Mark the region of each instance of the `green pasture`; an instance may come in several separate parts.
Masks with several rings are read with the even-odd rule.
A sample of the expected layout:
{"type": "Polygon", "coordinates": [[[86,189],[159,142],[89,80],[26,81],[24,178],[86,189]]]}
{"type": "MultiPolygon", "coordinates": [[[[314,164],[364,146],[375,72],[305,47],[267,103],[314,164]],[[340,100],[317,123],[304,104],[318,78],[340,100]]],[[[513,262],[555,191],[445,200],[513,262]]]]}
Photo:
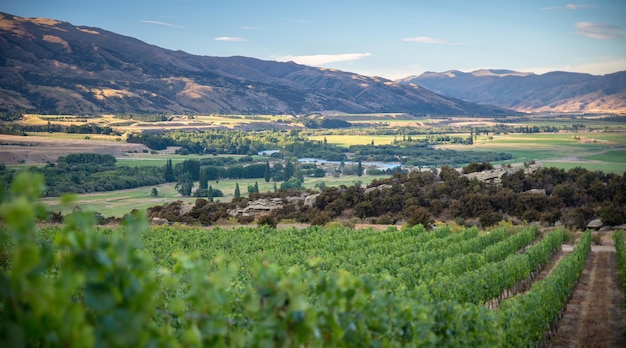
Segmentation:
{"type": "MultiPolygon", "coordinates": [[[[142,154],[141,157],[136,156],[126,157],[117,157],[117,166],[124,166],[136,167],[149,166],[164,166],[169,158],[170,160],[171,158],[173,166],[186,160],[200,160],[204,158],[212,158],[217,157],[212,155],[189,155],[167,154],[142,154]]],[[[256,156],[252,156],[255,161],[263,161],[267,159],[267,157],[254,155],[256,156]]],[[[232,157],[236,159],[239,158],[244,157],[244,155],[219,155],[222,157],[232,157]]]]}
{"type": "Polygon", "coordinates": [[[591,160],[601,161],[608,162],[621,162],[626,164],[626,149],[619,149],[617,150],[611,150],[603,153],[590,155],[591,156],[585,156],[586,159],[591,160]]]}
{"type": "Polygon", "coordinates": [[[444,145],[439,147],[448,149],[503,152],[511,154],[513,158],[502,163],[513,163],[528,162],[533,160],[541,162],[548,166],[566,169],[580,167],[592,170],[600,170],[617,173],[622,173],[626,171],[626,150],[622,149],[626,146],[626,134],[622,133],[576,132],[572,133],[560,133],[552,134],[544,133],[495,135],[491,137],[481,136],[477,137],[472,146],[460,145],[444,145]]]}
{"type": "Polygon", "coordinates": [[[546,167],[553,167],[562,169],[567,170],[578,167],[586,169],[592,171],[600,171],[608,173],[613,173],[621,175],[626,173],[626,163],[612,163],[590,162],[554,162],[546,161],[541,163],[546,167]]]}
{"type": "MultiPolygon", "coordinates": [[[[69,205],[61,205],[61,197],[50,197],[39,199],[50,211],[68,214],[78,207],[84,211],[96,211],[106,217],[112,216],[120,217],[134,209],[142,210],[151,207],[165,204],[169,202],[179,200],[189,203],[194,203],[197,197],[182,197],[175,189],[175,183],[168,183],[155,186],[146,186],[133,189],[75,195],[76,201],[69,205]],[[158,196],[154,197],[150,195],[152,187],[156,187],[158,191],[158,196]]],[[[238,182],[242,197],[248,195],[248,186],[258,183],[260,193],[274,191],[274,182],[267,183],[262,179],[240,179],[232,180],[209,181],[209,185],[214,189],[219,189],[224,193],[224,197],[215,198],[216,201],[230,202],[234,197],[235,186],[238,182]]],[[[322,182],[328,187],[344,185],[351,186],[358,182],[367,185],[373,180],[388,177],[386,176],[340,176],[342,177],[305,178],[304,187],[316,190],[315,185],[322,182]]],[[[194,192],[198,185],[197,181],[194,185],[194,192]]],[[[281,182],[276,182],[277,187],[280,188],[281,182]]]]}

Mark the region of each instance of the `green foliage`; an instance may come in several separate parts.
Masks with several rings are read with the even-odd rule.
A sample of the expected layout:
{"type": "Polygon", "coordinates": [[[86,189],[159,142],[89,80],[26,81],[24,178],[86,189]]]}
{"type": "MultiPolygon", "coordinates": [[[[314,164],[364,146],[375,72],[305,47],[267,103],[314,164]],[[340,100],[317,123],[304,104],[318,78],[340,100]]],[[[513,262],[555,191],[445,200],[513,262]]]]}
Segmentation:
{"type": "Polygon", "coordinates": [[[191,195],[194,184],[189,174],[183,174],[178,177],[178,180],[175,186],[175,188],[181,195],[185,196],[189,196],[191,195]]]}
{"type": "Polygon", "coordinates": [[[616,258],[617,266],[621,281],[621,286],[623,292],[626,288],[626,247],[624,244],[624,230],[616,230],[614,233],[614,241],[616,252],[616,258]]]}
{"type": "Polygon", "coordinates": [[[566,255],[548,277],[533,284],[531,291],[510,298],[501,303],[500,315],[505,334],[505,346],[538,346],[542,344],[546,335],[546,329],[555,330],[558,319],[573,290],[574,285],[582,272],[591,246],[591,232],[587,231],[582,236],[573,253],[566,255]]]}
{"type": "MultiPolygon", "coordinates": [[[[445,226],[428,233],[422,225],[385,231],[357,230],[336,224],[323,228],[277,230],[267,225],[230,230],[159,227],[148,230],[147,218],[138,212],[128,215],[118,229],[94,229],[95,216],[79,211],[65,217],[64,226],[39,229],[36,223],[46,212],[35,200],[43,189],[43,177],[26,172],[18,174],[0,205],[0,216],[6,225],[0,228],[0,342],[7,346],[183,346],[232,347],[297,346],[368,347],[373,346],[484,347],[537,345],[562,309],[574,283],[582,271],[591,242],[591,233],[586,231],[572,254],[567,255],[546,279],[533,285],[531,291],[502,302],[500,311],[492,311],[483,306],[482,292],[498,293],[523,278],[561,245],[563,234],[556,231],[521,253],[517,252],[535,239],[537,230],[530,228],[514,233],[503,227],[481,235],[476,228],[454,233],[445,226]],[[449,293],[434,302],[445,290],[449,293]]],[[[200,200],[193,209],[214,209],[216,205],[200,200]]]]}
{"type": "Polygon", "coordinates": [[[239,198],[241,195],[240,189],[238,183],[236,183],[235,186],[234,194],[234,198],[239,198]]]}
{"type": "Polygon", "coordinates": [[[157,197],[158,195],[158,189],[155,187],[154,186],[151,190],[150,195],[153,197],[157,197]]]}
{"type": "Polygon", "coordinates": [[[150,258],[143,252],[137,250],[141,245],[139,234],[147,225],[144,217],[138,215],[128,216],[121,230],[115,232],[118,237],[111,239],[93,231],[94,217],[90,214],[78,212],[66,217],[65,226],[50,242],[39,244],[39,233],[33,211],[41,211],[40,207],[34,202],[42,187],[42,177],[21,172],[13,183],[13,197],[0,208],[2,218],[8,225],[2,229],[3,256],[7,261],[0,277],[0,341],[11,346],[74,346],[110,346],[147,345],[151,342],[168,342],[160,339],[164,333],[150,315],[156,304],[158,284],[150,258]]]}
{"type": "Polygon", "coordinates": [[[86,153],[80,153],[76,154],[70,154],[64,157],[59,157],[58,162],[66,164],[78,164],[101,165],[114,165],[116,162],[116,158],[112,155],[108,154],[86,153]]]}
{"type": "Polygon", "coordinates": [[[275,228],[277,224],[276,220],[275,219],[272,215],[264,215],[257,218],[256,222],[259,227],[262,226],[268,226],[272,228],[275,228]]]}
{"type": "Polygon", "coordinates": [[[491,163],[487,162],[477,163],[479,162],[473,162],[462,168],[464,174],[466,174],[494,169],[493,165],[491,163]]]}
{"type": "Polygon", "coordinates": [[[164,178],[165,182],[171,182],[175,181],[174,172],[173,168],[172,161],[171,159],[168,159],[165,166],[164,173],[164,178]]]}

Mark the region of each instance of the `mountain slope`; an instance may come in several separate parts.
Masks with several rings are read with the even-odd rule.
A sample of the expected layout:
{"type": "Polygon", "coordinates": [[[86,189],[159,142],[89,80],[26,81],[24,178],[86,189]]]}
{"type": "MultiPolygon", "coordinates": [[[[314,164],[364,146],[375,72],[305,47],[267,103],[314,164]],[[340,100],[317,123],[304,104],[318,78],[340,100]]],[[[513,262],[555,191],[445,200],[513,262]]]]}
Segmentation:
{"type": "Polygon", "coordinates": [[[484,69],[468,73],[457,71],[450,71],[439,73],[427,72],[417,77],[413,76],[399,81],[401,83],[412,83],[417,84],[441,94],[480,104],[488,104],[524,112],[601,112],[622,113],[626,112],[626,71],[600,76],[579,73],[559,72],[554,72],[538,75],[531,73],[524,73],[507,70],[488,70],[484,69]]]}
{"type": "Polygon", "coordinates": [[[295,114],[331,110],[352,113],[383,112],[404,112],[433,114],[496,115],[510,112],[495,107],[483,106],[439,95],[415,85],[402,84],[381,78],[363,76],[346,72],[310,67],[293,63],[274,62],[242,57],[213,57],[192,55],[181,51],[166,50],[134,39],[96,28],[74,26],[68,23],[49,19],[25,18],[0,13],[0,111],[20,111],[78,113],[125,112],[222,113],[288,113],[295,114]]]}

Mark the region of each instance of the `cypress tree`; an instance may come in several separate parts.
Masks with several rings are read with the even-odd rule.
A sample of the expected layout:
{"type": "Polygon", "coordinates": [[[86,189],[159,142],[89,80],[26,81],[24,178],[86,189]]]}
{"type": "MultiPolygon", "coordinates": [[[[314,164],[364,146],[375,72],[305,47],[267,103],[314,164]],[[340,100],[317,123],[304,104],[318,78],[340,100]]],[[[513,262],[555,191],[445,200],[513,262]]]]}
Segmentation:
{"type": "Polygon", "coordinates": [[[175,181],[172,163],[171,159],[168,159],[166,164],[164,174],[164,178],[166,182],[173,182],[175,181]]]}
{"type": "Polygon", "coordinates": [[[208,187],[208,180],[207,169],[203,167],[204,168],[200,168],[199,177],[199,188],[202,189],[207,189],[208,187]]]}
{"type": "Polygon", "coordinates": [[[269,160],[266,161],[266,166],[265,170],[264,177],[265,182],[269,182],[271,177],[271,171],[269,163],[269,160]]]}
{"type": "Polygon", "coordinates": [[[240,194],[240,189],[238,183],[236,183],[234,194],[235,199],[236,198],[239,198],[241,193],[240,194]]]}

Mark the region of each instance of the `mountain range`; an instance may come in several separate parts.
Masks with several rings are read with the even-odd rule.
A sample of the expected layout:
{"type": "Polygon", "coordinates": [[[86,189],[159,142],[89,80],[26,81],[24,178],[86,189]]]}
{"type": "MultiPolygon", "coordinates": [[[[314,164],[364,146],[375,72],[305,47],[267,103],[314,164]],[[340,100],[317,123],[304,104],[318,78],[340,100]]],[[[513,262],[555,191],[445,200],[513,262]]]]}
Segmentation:
{"type": "Polygon", "coordinates": [[[0,13],[0,111],[21,111],[89,114],[106,112],[119,113],[184,113],[301,114],[324,111],[336,111],[348,113],[403,112],[419,114],[478,115],[503,115],[511,112],[497,107],[484,106],[440,95],[419,86],[330,69],[312,67],[289,62],[266,61],[245,57],[221,57],[201,56],[160,48],[135,39],[97,28],[74,25],[52,19],[26,18],[0,13]]]}
{"type": "Polygon", "coordinates": [[[412,76],[398,81],[407,84],[417,84],[438,93],[476,103],[493,105],[522,112],[575,112],[598,113],[626,113],[626,71],[618,72],[601,76],[580,73],[562,72],[551,72],[543,74],[537,74],[505,70],[483,69],[467,73],[455,70],[438,73],[432,72],[426,72],[419,76],[412,76]]]}
{"type": "Polygon", "coordinates": [[[77,114],[120,113],[144,113],[303,114],[328,111],[352,113],[403,112],[415,114],[450,115],[489,115],[498,116],[523,112],[626,112],[626,72],[598,76],[583,74],[555,72],[538,75],[507,70],[480,70],[468,73],[453,70],[441,73],[429,72],[395,81],[331,69],[312,67],[289,62],[266,61],[243,56],[225,57],[200,56],[161,48],[135,39],[98,28],[74,25],[52,19],[19,17],[0,12],[0,112],[72,113],[77,114]]]}

